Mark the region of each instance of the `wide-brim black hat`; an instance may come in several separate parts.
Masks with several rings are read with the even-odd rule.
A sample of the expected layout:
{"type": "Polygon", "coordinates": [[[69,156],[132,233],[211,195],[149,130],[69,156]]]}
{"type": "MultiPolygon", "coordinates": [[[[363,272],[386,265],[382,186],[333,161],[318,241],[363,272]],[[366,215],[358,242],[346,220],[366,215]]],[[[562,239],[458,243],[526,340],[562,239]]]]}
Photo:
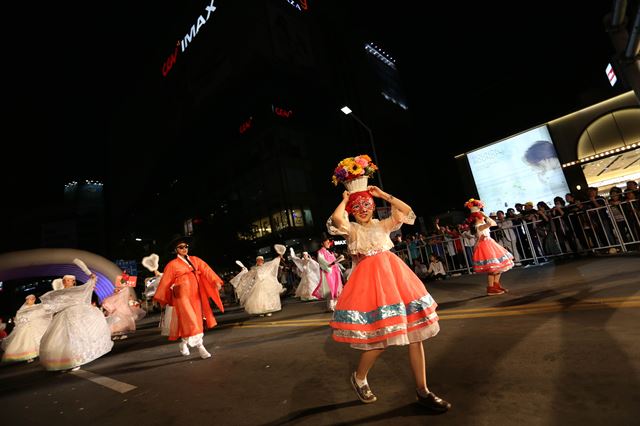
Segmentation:
{"type": "Polygon", "coordinates": [[[322,232],[318,240],[320,244],[327,240],[333,241],[333,237],[329,234],[325,232],[322,232]]]}
{"type": "Polygon", "coordinates": [[[172,240],[171,240],[167,246],[167,250],[171,252],[175,250],[176,246],[182,243],[191,244],[193,240],[192,236],[175,235],[172,240]]]}

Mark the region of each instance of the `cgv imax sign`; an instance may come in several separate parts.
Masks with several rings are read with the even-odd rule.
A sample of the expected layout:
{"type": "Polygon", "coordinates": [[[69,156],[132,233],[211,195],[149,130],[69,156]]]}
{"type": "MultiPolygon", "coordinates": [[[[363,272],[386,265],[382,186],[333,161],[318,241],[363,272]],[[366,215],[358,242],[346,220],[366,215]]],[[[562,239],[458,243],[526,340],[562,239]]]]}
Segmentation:
{"type": "Polygon", "coordinates": [[[203,26],[207,23],[213,13],[217,9],[214,5],[215,0],[210,0],[210,4],[205,9],[205,13],[199,16],[196,22],[191,26],[190,31],[182,38],[184,39],[176,41],[176,46],[173,53],[167,58],[162,67],[162,74],[165,78],[175,63],[179,52],[184,52],[203,26]]]}

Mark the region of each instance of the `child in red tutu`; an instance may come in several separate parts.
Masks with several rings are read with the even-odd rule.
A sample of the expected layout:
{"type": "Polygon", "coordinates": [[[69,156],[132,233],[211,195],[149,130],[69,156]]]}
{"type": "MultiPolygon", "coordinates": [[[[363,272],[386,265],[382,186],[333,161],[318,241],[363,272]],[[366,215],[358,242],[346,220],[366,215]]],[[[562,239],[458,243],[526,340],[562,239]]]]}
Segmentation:
{"type": "Polygon", "coordinates": [[[474,249],[472,261],[475,273],[487,273],[487,296],[505,294],[508,290],[500,286],[500,278],[502,273],[507,271],[514,266],[513,255],[503,247],[491,238],[489,228],[497,225],[495,221],[479,210],[484,206],[481,200],[476,200],[472,198],[464,205],[471,210],[471,214],[467,221],[471,224],[471,233],[477,236],[477,242],[474,249]]]}
{"type": "Polygon", "coordinates": [[[342,160],[334,174],[334,185],[341,181],[347,189],[343,194],[343,199],[327,222],[327,228],[331,234],[345,236],[353,261],[353,269],[348,281],[338,299],[331,323],[334,341],[349,343],[353,348],[362,350],[357,370],[351,374],[351,383],[361,402],[370,403],[377,399],[370,389],[367,380],[367,374],[383,351],[390,345],[408,345],[411,365],[416,385],[416,392],[419,403],[435,412],[444,412],[451,408],[450,404],[428,390],[426,378],[426,365],[422,341],[436,335],[439,330],[438,316],[436,312],[437,304],[425,288],[424,284],[406,264],[390,250],[394,246],[389,236],[391,232],[399,230],[403,223],[413,224],[416,216],[407,204],[374,186],[367,186],[367,178],[377,169],[367,155],[342,160]],[[382,220],[372,218],[375,205],[373,197],[385,199],[391,206],[391,216],[382,220]],[[350,222],[347,213],[354,215],[355,222],[350,222]]]}

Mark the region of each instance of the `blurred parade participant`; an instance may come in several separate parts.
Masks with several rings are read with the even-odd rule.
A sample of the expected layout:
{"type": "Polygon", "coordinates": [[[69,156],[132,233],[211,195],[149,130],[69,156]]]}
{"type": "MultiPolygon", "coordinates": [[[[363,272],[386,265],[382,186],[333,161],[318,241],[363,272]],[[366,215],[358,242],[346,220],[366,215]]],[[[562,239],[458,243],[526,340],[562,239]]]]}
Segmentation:
{"type": "Polygon", "coordinates": [[[2,358],[2,362],[14,362],[23,361],[32,362],[39,355],[40,343],[43,336],[51,322],[52,318],[51,313],[46,310],[43,304],[36,304],[36,295],[30,294],[25,298],[25,302],[16,313],[15,322],[15,327],[7,338],[3,340],[0,346],[4,352],[2,358]]]}
{"type": "Polygon", "coordinates": [[[270,316],[274,312],[281,311],[281,306],[280,295],[286,290],[278,280],[278,269],[282,256],[285,252],[285,246],[278,244],[274,246],[278,256],[266,263],[261,255],[256,258],[256,265],[249,270],[239,261],[236,262],[242,267],[242,271],[230,281],[237,293],[240,303],[248,314],[253,315],[270,316]]]}
{"type": "MultiPolygon", "coordinates": [[[[154,298],[156,292],[162,276],[162,274],[159,270],[159,256],[153,252],[151,255],[143,258],[142,265],[151,272],[154,273],[154,277],[149,277],[144,280],[145,284],[145,290],[144,295],[147,302],[151,301],[153,307],[159,304],[154,298]]],[[[177,325],[177,317],[173,318],[173,307],[167,304],[164,308],[160,306],[161,313],[159,325],[158,325],[163,336],[170,336],[171,320],[174,319],[177,325]]]]}
{"type": "Polygon", "coordinates": [[[5,323],[1,317],[0,318],[0,341],[3,341],[8,335],[6,331],[7,324],[5,323]]]}
{"type": "Polygon", "coordinates": [[[102,303],[102,307],[107,314],[107,321],[110,327],[113,340],[126,339],[129,333],[135,332],[136,328],[136,322],[143,318],[146,312],[140,308],[130,304],[131,293],[132,291],[130,287],[122,286],[117,283],[114,289],[114,293],[104,299],[102,303]]]}
{"type": "Polygon", "coordinates": [[[321,240],[321,247],[317,253],[317,260],[320,270],[320,278],[318,283],[312,294],[315,298],[327,300],[327,310],[334,311],[337,300],[343,289],[341,268],[339,266],[339,262],[344,260],[344,256],[336,257],[334,253],[329,250],[333,245],[333,241],[324,233],[321,240]]]}
{"type": "Polygon", "coordinates": [[[54,280],[52,284],[54,290],[47,293],[40,297],[41,301],[49,312],[55,314],[49,327],[42,338],[40,348],[40,362],[48,370],[78,370],[80,366],[92,361],[109,352],[112,348],[111,332],[103,314],[99,309],[91,304],[91,298],[97,282],[96,275],[87,270],[90,274],[89,279],[84,285],[76,286],[76,277],[72,275],[66,275],[61,279],[54,280]]]}
{"type": "Polygon", "coordinates": [[[179,346],[180,353],[186,357],[190,354],[189,347],[197,347],[201,358],[205,359],[211,356],[204,346],[203,341],[203,318],[208,329],[217,325],[208,299],[213,300],[220,310],[224,313],[224,308],[219,295],[219,289],[223,283],[222,279],[218,276],[208,264],[198,257],[188,255],[190,237],[177,237],[169,245],[177,256],[166,265],[154,297],[162,305],[169,305],[173,306],[169,340],[181,339],[179,346]]]}
{"type": "Polygon", "coordinates": [[[436,303],[416,274],[390,249],[394,247],[389,234],[399,230],[403,223],[413,224],[416,217],[411,208],[405,203],[375,186],[367,186],[367,179],[378,169],[365,154],[358,157],[343,159],[335,170],[333,180],[335,184],[342,182],[347,189],[342,195],[342,200],[327,222],[329,233],[346,237],[349,252],[354,260],[354,267],[348,282],[337,302],[331,325],[335,341],[348,343],[354,348],[362,351],[357,369],[351,374],[350,381],[360,400],[366,404],[378,400],[369,387],[367,376],[377,359],[389,345],[408,345],[410,364],[414,375],[416,394],[419,403],[433,412],[446,412],[452,405],[437,396],[427,387],[425,354],[422,341],[434,336],[440,331],[436,303]],[[383,199],[391,205],[391,216],[381,220],[372,218],[375,207],[374,197],[383,199]],[[354,216],[356,222],[349,222],[348,213],[354,216]]]}
{"type": "Polygon", "coordinates": [[[299,297],[302,301],[317,300],[317,299],[312,293],[320,279],[319,265],[307,252],[303,252],[302,258],[297,257],[292,247],[290,250],[291,258],[299,271],[301,278],[295,293],[295,297],[299,297]]]}

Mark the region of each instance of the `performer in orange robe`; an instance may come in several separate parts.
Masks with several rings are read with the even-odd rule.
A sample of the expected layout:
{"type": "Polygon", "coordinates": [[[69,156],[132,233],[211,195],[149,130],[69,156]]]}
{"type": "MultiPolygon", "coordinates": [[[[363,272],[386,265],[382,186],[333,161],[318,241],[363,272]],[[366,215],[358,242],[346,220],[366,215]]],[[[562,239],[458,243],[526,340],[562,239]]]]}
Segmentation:
{"type": "Polygon", "coordinates": [[[154,297],[162,305],[173,305],[173,317],[169,340],[175,340],[180,337],[180,351],[182,355],[189,356],[189,346],[198,348],[201,357],[205,359],[211,356],[203,344],[203,319],[208,329],[214,327],[217,323],[215,319],[209,301],[210,297],[222,312],[224,310],[219,293],[219,289],[224,282],[212,269],[208,264],[198,257],[188,255],[188,237],[182,237],[174,240],[171,245],[177,255],[175,259],[169,262],[166,266],[154,297]]]}

